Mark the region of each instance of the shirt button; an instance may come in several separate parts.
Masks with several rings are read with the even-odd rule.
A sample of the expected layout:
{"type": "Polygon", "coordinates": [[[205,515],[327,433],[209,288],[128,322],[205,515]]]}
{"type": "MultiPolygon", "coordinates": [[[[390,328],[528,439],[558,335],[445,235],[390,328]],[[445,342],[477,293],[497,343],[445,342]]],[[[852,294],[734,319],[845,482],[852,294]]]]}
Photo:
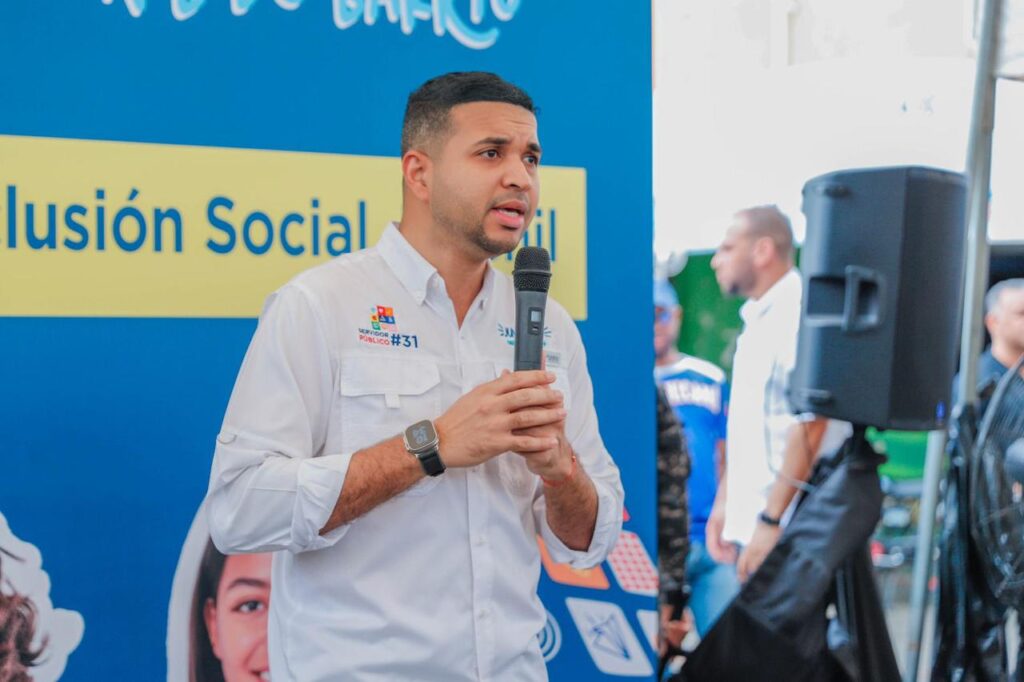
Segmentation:
{"type": "Polygon", "coordinates": [[[487,544],[486,537],[482,535],[478,535],[474,540],[474,544],[477,546],[483,546],[487,544]]]}
{"type": "Polygon", "coordinates": [[[487,608],[483,608],[478,611],[478,617],[481,619],[485,619],[489,617],[490,612],[487,608]]]}

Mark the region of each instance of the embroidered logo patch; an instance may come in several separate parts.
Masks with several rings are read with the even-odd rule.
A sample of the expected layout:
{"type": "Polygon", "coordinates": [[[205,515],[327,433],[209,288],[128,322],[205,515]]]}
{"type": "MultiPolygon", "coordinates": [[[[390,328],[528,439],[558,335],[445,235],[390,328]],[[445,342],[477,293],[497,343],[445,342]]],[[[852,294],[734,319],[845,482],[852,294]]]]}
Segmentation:
{"type": "MultiPolygon", "coordinates": [[[[516,332],[514,327],[508,326],[498,323],[497,325],[498,335],[505,340],[508,345],[514,346],[515,342],[515,336],[516,332]]],[[[545,326],[544,331],[544,340],[543,345],[546,346],[552,335],[551,327],[545,326]]]]}
{"type": "Polygon", "coordinates": [[[372,328],[377,331],[384,331],[393,332],[397,331],[397,326],[393,308],[382,306],[376,306],[372,312],[370,318],[372,328]]]}
{"type": "Polygon", "coordinates": [[[393,307],[379,306],[371,307],[370,318],[370,328],[358,328],[358,338],[360,342],[372,345],[406,348],[418,348],[418,335],[400,334],[395,313],[393,307]]]}

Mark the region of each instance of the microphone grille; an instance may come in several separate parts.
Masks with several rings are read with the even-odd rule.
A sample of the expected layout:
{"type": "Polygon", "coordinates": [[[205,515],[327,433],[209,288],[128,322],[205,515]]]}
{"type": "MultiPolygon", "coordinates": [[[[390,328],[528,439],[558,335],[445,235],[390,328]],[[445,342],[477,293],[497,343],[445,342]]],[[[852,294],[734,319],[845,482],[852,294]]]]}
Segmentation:
{"type": "Polygon", "coordinates": [[[516,290],[523,290],[547,292],[549,288],[551,275],[550,266],[550,256],[544,248],[527,246],[520,249],[516,256],[513,272],[513,282],[516,290]]]}

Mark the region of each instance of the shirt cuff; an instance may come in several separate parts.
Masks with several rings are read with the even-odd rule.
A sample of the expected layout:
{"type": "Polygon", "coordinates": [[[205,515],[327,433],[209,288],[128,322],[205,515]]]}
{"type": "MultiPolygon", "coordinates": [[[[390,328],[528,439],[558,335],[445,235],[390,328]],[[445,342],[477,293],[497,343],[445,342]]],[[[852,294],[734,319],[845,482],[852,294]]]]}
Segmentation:
{"type": "Polygon", "coordinates": [[[586,550],[574,550],[566,546],[548,525],[546,514],[546,500],[542,494],[537,501],[540,533],[553,560],[558,563],[565,563],[576,569],[584,569],[593,567],[605,560],[618,538],[622,525],[622,509],[615,495],[600,482],[592,478],[598,498],[598,507],[594,532],[590,545],[586,550]]]}
{"type": "Polygon", "coordinates": [[[291,533],[293,541],[291,550],[296,553],[321,549],[334,545],[344,536],[351,524],[344,524],[321,536],[320,531],[327,522],[337,504],[353,453],[320,456],[303,460],[298,468],[296,494],[292,518],[291,533]]]}

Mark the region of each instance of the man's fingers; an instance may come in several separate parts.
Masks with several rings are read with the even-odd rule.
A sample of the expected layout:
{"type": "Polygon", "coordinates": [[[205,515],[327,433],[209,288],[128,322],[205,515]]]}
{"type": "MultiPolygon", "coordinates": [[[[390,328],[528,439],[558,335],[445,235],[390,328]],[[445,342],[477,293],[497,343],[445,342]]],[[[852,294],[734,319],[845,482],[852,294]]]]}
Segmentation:
{"type": "Polygon", "coordinates": [[[517,431],[539,426],[543,426],[556,423],[563,420],[566,415],[566,409],[559,407],[557,408],[534,408],[522,410],[509,414],[509,426],[510,430],[517,431]]]}
{"type": "Polygon", "coordinates": [[[707,548],[711,556],[717,563],[730,564],[734,564],[738,563],[736,546],[730,542],[726,542],[721,539],[720,532],[709,532],[707,536],[707,548]]]}
{"type": "Polygon", "coordinates": [[[521,435],[516,435],[511,438],[509,450],[518,453],[523,453],[542,452],[553,448],[558,445],[558,439],[554,437],[548,437],[521,435]]]}
{"type": "Polygon", "coordinates": [[[507,411],[512,412],[526,408],[561,404],[563,397],[561,392],[550,388],[538,387],[531,387],[517,390],[513,392],[507,393],[502,396],[503,406],[507,411]]]}
{"type": "Polygon", "coordinates": [[[556,379],[555,375],[550,372],[538,370],[530,370],[504,373],[495,382],[499,394],[503,394],[513,392],[525,388],[537,386],[542,386],[553,383],[556,379]]]}

